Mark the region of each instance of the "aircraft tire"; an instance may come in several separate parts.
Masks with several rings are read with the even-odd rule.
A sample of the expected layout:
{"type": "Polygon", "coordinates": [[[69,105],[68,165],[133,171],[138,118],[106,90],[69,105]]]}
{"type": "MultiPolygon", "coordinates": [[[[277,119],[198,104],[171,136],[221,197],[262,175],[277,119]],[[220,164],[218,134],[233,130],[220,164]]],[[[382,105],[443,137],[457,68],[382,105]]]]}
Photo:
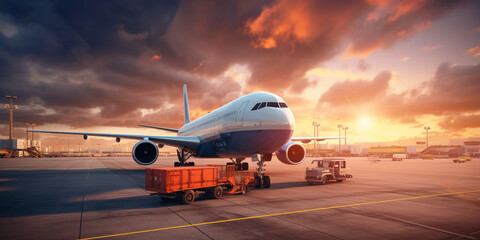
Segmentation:
{"type": "Polygon", "coordinates": [[[255,176],[255,187],[257,188],[261,188],[262,184],[262,180],[260,176],[255,176]]]}
{"type": "Polygon", "coordinates": [[[270,177],[268,176],[263,176],[263,187],[266,188],[270,188],[270,177]]]}

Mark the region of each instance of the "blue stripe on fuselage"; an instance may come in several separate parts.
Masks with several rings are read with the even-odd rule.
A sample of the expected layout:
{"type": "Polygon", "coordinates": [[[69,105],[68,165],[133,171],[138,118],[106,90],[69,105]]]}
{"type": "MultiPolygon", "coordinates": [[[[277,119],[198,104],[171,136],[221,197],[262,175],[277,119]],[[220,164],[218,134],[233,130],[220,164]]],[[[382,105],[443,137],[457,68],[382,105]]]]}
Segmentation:
{"type": "Polygon", "coordinates": [[[216,137],[203,142],[200,144],[197,150],[197,157],[226,157],[230,158],[241,157],[248,157],[254,154],[265,154],[272,153],[276,151],[289,141],[293,133],[293,130],[249,130],[247,131],[243,131],[223,133],[216,137]]]}

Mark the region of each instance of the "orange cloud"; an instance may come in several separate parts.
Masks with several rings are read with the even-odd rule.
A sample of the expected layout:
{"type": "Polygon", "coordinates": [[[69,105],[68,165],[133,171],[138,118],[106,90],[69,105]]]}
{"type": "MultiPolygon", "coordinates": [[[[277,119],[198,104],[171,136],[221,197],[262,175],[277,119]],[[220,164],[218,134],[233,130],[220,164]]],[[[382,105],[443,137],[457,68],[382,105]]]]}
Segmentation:
{"type": "Polygon", "coordinates": [[[480,45],[479,45],[475,47],[468,50],[467,50],[465,54],[468,55],[473,55],[471,56],[476,57],[480,56],[480,45]]]}
{"type": "Polygon", "coordinates": [[[441,45],[439,44],[431,46],[426,46],[422,48],[424,51],[432,51],[437,49],[441,47],[441,45]]]}
{"type": "Polygon", "coordinates": [[[163,57],[160,55],[159,55],[156,54],[150,58],[153,60],[159,60],[163,57]]]}
{"type": "Polygon", "coordinates": [[[247,21],[246,23],[247,33],[257,37],[256,41],[251,44],[256,48],[260,47],[268,49],[277,47],[277,42],[294,41],[304,42],[314,37],[315,33],[314,26],[312,25],[314,16],[312,16],[312,13],[309,8],[309,2],[305,1],[291,2],[283,0],[271,7],[265,7],[260,15],[256,19],[247,21]]]}

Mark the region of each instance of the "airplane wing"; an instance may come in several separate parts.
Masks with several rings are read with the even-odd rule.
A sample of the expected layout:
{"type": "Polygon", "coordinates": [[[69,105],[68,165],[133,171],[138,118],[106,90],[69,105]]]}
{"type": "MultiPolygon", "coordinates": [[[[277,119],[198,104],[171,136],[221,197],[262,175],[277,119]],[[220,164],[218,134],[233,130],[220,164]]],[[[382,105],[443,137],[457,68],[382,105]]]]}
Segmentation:
{"type": "Polygon", "coordinates": [[[309,143],[311,141],[322,141],[332,139],[344,139],[344,137],[295,137],[290,139],[292,140],[290,141],[301,141],[303,143],[309,143]]]}
{"type": "Polygon", "coordinates": [[[151,128],[162,130],[173,132],[174,132],[178,133],[179,129],[176,129],[164,127],[152,126],[150,125],[138,124],[138,126],[146,127],[151,128]]]}
{"type": "Polygon", "coordinates": [[[158,143],[162,144],[181,148],[185,148],[190,150],[195,151],[200,143],[200,139],[195,136],[160,136],[138,135],[117,134],[101,133],[74,132],[43,131],[37,131],[28,130],[27,132],[43,133],[62,134],[79,135],[83,135],[86,140],[87,136],[104,137],[112,137],[120,139],[123,138],[127,139],[148,140],[158,143]]]}

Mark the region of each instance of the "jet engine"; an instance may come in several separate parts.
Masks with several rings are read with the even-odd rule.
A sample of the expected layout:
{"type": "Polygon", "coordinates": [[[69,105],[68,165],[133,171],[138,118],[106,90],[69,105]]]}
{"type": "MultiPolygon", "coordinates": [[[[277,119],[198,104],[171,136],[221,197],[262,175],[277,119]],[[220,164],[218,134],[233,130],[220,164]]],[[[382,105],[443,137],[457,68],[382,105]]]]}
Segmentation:
{"type": "Polygon", "coordinates": [[[304,147],[300,144],[289,141],[281,148],[275,153],[277,157],[282,163],[290,165],[297,165],[301,163],[304,159],[306,155],[306,151],[304,147]]]}
{"type": "Polygon", "coordinates": [[[156,144],[151,141],[145,140],[143,140],[135,144],[132,150],[132,156],[136,163],[142,165],[148,165],[152,164],[157,160],[158,154],[158,149],[156,145],[156,144]]]}

